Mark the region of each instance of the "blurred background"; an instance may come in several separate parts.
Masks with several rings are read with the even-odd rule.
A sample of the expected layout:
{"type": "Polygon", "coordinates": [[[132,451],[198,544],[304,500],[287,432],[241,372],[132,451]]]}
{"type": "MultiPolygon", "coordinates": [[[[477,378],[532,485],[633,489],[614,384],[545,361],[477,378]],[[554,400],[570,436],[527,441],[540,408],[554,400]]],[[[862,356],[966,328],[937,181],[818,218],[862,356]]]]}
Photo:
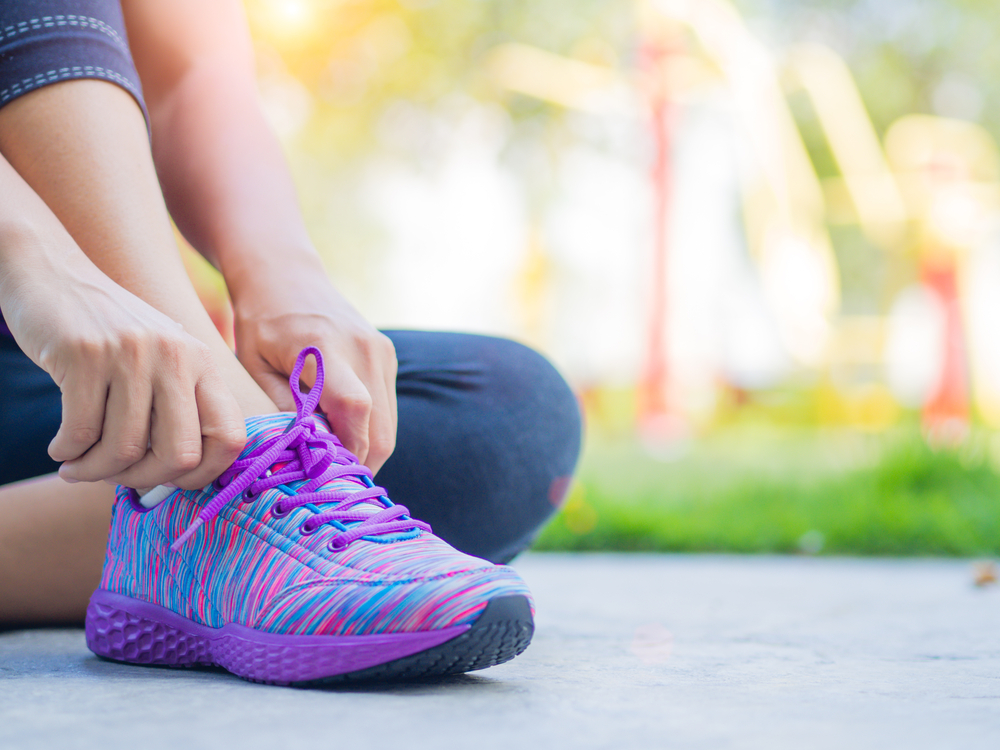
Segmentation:
{"type": "MultiPolygon", "coordinates": [[[[1000,169],[995,137],[1000,133],[1000,11],[992,0],[396,0],[245,0],[257,54],[261,100],[291,162],[313,237],[339,287],[376,325],[473,331],[508,336],[537,347],[555,362],[579,394],[589,429],[579,477],[537,546],[544,549],[628,549],[760,552],[989,555],[1000,552],[1000,169]]],[[[189,253],[190,270],[222,329],[231,326],[219,277],[189,253]]]]}

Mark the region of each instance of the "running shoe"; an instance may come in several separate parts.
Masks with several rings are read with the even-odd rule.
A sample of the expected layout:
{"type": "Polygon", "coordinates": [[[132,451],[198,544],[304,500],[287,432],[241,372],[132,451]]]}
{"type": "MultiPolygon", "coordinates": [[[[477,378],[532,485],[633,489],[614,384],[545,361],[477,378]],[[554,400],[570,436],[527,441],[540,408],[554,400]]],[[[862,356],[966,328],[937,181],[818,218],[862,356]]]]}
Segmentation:
{"type": "Polygon", "coordinates": [[[218,666],[254,682],[303,686],[354,680],[388,680],[467,672],[505,662],[525,650],[533,633],[533,603],[526,585],[512,569],[463,554],[432,534],[429,525],[411,517],[406,507],[390,502],[384,489],[373,484],[372,473],[341,445],[323,417],[314,413],[322,390],[324,370],[320,351],[312,347],[301,351],[289,381],[298,411],[247,419],[249,442],[241,455],[220,478],[204,489],[155,491],[141,498],[133,489],[118,487],[101,585],[91,598],[86,617],[86,643],[97,656],[129,663],[177,667],[218,666]],[[317,381],[306,395],[300,391],[299,378],[308,355],[316,357],[317,381]]]}

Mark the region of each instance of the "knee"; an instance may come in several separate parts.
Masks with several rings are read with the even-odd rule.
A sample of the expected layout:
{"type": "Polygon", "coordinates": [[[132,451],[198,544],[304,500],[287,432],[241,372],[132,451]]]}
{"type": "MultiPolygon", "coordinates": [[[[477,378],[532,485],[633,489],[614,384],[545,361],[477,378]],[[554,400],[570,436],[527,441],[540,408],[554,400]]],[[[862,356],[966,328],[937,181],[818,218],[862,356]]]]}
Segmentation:
{"type": "Polygon", "coordinates": [[[505,421],[526,454],[551,461],[553,467],[567,474],[573,472],[580,450],[582,431],[582,416],[577,398],[566,381],[549,360],[535,350],[514,341],[503,339],[493,339],[494,353],[489,359],[494,369],[490,374],[495,408],[506,416],[505,421]]]}
{"type": "Polygon", "coordinates": [[[419,451],[397,450],[379,476],[419,517],[430,522],[438,534],[464,552],[503,563],[527,547],[557,509],[570,482],[580,452],[582,423],[578,402],[566,381],[546,358],[530,348],[506,339],[463,333],[390,332],[400,358],[400,432],[406,445],[420,446],[419,451]],[[421,476],[419,491],[405,492],[416,476],[421,476]],[[431,466],[450,467],[448,471],[430,470],[431,466]]]}
{"type": "Polygon", "coordinates": [[[497,342],[490,380],[494,386],[490,395],[495,416],[491,421],[494,427],[497,450],[490,472],[496,518],[508,522],[495,526],[494,546],[486,556],[495,561],[506,561],[530,545],[536,535],[559,507],[570,484],[580,453],[582,437],[582,417],[577,399],[566,381],[546,358],[532,349],[511,341],[497,342]]]}

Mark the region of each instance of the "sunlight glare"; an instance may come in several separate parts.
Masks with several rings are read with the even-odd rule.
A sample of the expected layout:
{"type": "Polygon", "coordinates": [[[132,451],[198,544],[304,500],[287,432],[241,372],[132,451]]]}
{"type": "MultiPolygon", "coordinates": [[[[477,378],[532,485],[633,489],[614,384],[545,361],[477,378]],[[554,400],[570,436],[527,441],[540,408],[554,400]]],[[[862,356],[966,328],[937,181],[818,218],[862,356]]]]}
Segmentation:
{"type": "Polygon", "coordinates": [[[306,28],[312,15],[310,5],[307,0],[270,0],[269,4],[272,17],[277,25],[285,31],[298,31],[306,28]]]}

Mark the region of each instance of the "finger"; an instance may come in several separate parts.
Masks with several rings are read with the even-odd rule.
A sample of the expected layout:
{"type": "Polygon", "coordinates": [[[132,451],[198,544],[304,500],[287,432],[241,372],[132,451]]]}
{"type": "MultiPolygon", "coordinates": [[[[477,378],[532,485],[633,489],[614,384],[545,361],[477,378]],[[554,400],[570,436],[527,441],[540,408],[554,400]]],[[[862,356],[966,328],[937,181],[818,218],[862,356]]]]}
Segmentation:
{"type": "Polygon", "coordinates": [[[386,391],[388,395],[388,399],[391,417],[391,422],[394,442],[398,427],[398,403],[396,387],[397,373],[397,368],[395,364],[395,360],[393,360],[393,367],[386,372],[386,391]]]}
{"type": "Polygon", "coordinates": [[[153,487],[161,484],[174,483],[176,479],[197,469],[202,460],[202,438],[194,384],[190,378],[181,377],[179,373],[170,373],[155,383],[150,421],[150,448],[142,459],[113,478],[116,483],[135,488],[153,487]]]}
{"type": "Polygon", "coordinates": [[[369,421],[369,448],[367,456],[363,461],[375,474],[394,451],[395,444],[395,428],[387,394],[384,390],[380,390],[374,402],[369,421]]]}
{"type": "Polygon", "coordinates": [[[206,486],[224,472],[238,457],[245,446],[247,438],[245,421],[236,399],[215,370],[208,370],[201,376],[195,387],[195,396],[200,424],[201,446],[201,461],[195,469],[174,479],[173,484],[184,489],[196,489],[206,486]]]}
{"type": "MultiPolygon", "coordinates": [[[[385,400],[389,417],[388,434],[386,445],[383,449],[381,457],[374,461],[370,455],[368,464],[373,473],[377,473],[394,451],[398,429],[398,405],[396,387],[398,368],[398,362],[392,340],[385,337],[387,344],[387,349],[382,372],[384,377],[385,387],[385,400]]],[[[374,445],[374,438],[371,439],[374,445]]]]}
{"type": "Polygon", "coordinates": [[[101,439],[80,458],[63,463],[59,471],[60,476],[71,481],[99,481],[119,474],[145,456],[149,443],[149,427],[152,398],[149,380],[141,376],[135,378],[122,376],[112,379],[108,392],[101,439]]]}
{"type": "Polygon", "coordinates": [[[241,361],[249,373],[265,393],[281,411],[296,411],[294,400],[289,390],[288,374],[283,374],[258,356],[254,356],[252,361],[241,361]]]}
{"type": "MultiPolygon", "coordinates": [[[[315,384],[317,372],[316,361],[314,357],[309,357],[304,361],[300,376],[300,383],[308,390],[315,384]]],[[[318,342],[306,343],[303,342],[293,348],[300,351],[308,346],[313,346],[317,348],[322,352],[329,352],[335,355],[338,348],[329,344],[325,346],[318,342]]],[[[288,368],[290,374],[292,368],[288,368]]],[[[287,385],[287,375],[286,377],[286,387],[287,385]]]]}
{"type": "Polygon", "coordinates": [[[376,474],[395,450],[398,427],[398,404],[395,386],[395,374],[394,369],[392,374],[386,377],[387,410],[389,415],[388,436],[385,448],[380,460],[372,460],[370,456],[368,465],[372,470],[376,474]]]}
{"type": "Polygon", "coordinates": [[[358,458],[359,462],[364,463],[369,450],[369,421],[372,409],[372,398],[365,386],[346,362],[340,361],[331,366],[325,377],[324,389],[320,399],[320,408],[325,412],[334,432],[346,448],[358,458]]]}
{"type": "Polygon", "coordinates": [[[377,386],[368,387],[373,399],[373,407],[369,422],[369,453],[364,463],[376,473],[389,457],[395,448],[396,428],[396,399],[394,383],[390,386],[388,374],[382,375],[376,380],[377,386]]]}
{"type": "Polygon", "coordinates": [[[68,378],[62,385],[62,420],[56,435],[49,444],[48,451],[51,458],[58,462],[70,461],[81,457],[100,440],[102,432],[108,395],[108,380],[103,377],[96,377],[79,374],[74,378],[68,378]]]}

